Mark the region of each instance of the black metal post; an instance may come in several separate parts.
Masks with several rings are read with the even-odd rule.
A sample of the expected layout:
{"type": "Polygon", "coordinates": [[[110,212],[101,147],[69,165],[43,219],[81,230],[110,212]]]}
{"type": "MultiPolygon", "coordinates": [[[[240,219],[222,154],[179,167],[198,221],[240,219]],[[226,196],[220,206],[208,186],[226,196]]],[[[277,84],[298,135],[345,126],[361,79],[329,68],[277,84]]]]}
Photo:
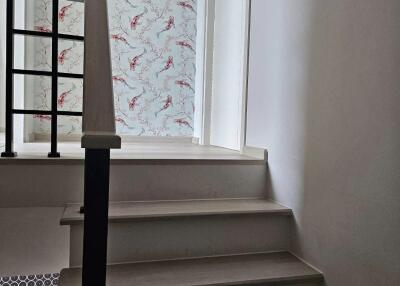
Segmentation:
{"type": "Polygon", "coordinates": [[[1,157],[14,157],[17,155],[13,150],[13,115],[12,111],[13,107],[13,73],[12,75],[14,52],[14,40],[13,36],[14,16],[14,0],[7,0],[7,8],[6,31],[6,110],[5,143],[5,152],[1,153],[1,157]]]}
{"type": "Polygon", "coordinates": [[[82,286],[106,286],[106,280],[107,248],[108,224],[109,183],[110,155],[110,149],[86,149],[85,156],[85,172],[84,195],[84,233],[83,256],[82,286]]]}
{"type": "Polygon", "coordinates": [[[53,0],[52,17],[52,76],[51,74],[52,80],[52,85],[51,108],[52,112],[51,119],[51,151],[47,157],[56,158],[60,157],[60,153],[57,152],[57,136],[58,130],[57,126],[58,122],[57,113],[58,105],[57,107],[58,91],[58,18],[59,0],[53,0]]]}

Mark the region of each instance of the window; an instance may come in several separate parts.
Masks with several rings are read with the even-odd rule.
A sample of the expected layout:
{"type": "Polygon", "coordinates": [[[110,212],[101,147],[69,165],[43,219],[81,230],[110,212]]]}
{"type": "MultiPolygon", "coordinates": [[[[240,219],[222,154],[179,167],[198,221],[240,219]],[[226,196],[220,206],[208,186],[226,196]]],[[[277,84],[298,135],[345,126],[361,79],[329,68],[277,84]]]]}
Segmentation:
{"type": "MultiPolygon", "coordinates": [[[[117,132],[121,135],[130,136],[186,138],[199,138],[200,143],[240,150],[244,143],[244,118],[247,87],[246,83],[249,1],[245,0],[108,0],[110,36],[117,132]]],[[[67,34],[83,35],[84,15],[84,4],[74,1],[60,0],[59,15],[59,32],[67,34]]],[[[26,3],[26,16],[25,27],[46,32],[51,28],[52,0],[40,0],[28,1],[18,0],[26,3]]],[[[64,72],[79,73],[83,68],[83,48],[79,43],[64,40],[59,43],[59,69],[64,72]]],[[[59,83],[59,109],[66,111],[80,111],[82,107],[82,81],[62,79],[59,83]]],[[[45,69],[50,67],[49,56],[52,47],[42,40],[34,45],[25,42],[26,56],[25,65],[34,65],[36,69],[45,69]]],[[[50,89],[42,79],[34,82],[25,82],[26,97],[25,104],[37,103],[36,109],[43,109],[42,103],[46,103],[46,90],[50,89]]],[[[81,122],[75,118],[63,117],[59,122],[60,139],[79,139],[81,134],[81,122]]],[[[48,132],[42,118],[37,118],[33,123],[25,126],[25,134],[29,134],[29,138],[44,138],[48,132]]]]}
{"type": "MultiPolygon", "coordinates": [[[[197,0],[178,1],[174,0],[110,0],[108,4],[109,8],[109,22],[117,132],[122,135],[192,137],[194,133],[196,73],[197,0]]],[[[84,3],[61,0],[59,10],[59,31],[68,34],[83,35],[84,17],[84,3]]],[[[83,62],[83,47],[73,41],[63,41],[60,45],[58,58],[59,70],[65,72],[78,73],[82,72],[83,62]]],[[[63,110],[76,111],[82,109],[82,81],[60,80],[58,107],[63,110]]],[[[51,26],[51,0],[35,0],[33,6],[34,16],[26,24],[36,30],[47,31],[51,26]]],[[[39,40],[32,50],[33,55],[29,60],[37,70],[51,65],[50,57],[46,57],[51,51],[51,46],[39,40]]],[[[68,135],[79,135],[81,131],[81,123],[74,118],[64,117],[59,123],[59,132],[68,135]]],[[[46,95],[48,81],[38,78],[33,86],[35,98],[46,95]]],[[[33,132],[41,135],[49,133],[39,117],[34,123],[33,132]]],[[[47,101],[37,99],[35,108],[39,109],[43,108],[40,104],[47,101]]]]}

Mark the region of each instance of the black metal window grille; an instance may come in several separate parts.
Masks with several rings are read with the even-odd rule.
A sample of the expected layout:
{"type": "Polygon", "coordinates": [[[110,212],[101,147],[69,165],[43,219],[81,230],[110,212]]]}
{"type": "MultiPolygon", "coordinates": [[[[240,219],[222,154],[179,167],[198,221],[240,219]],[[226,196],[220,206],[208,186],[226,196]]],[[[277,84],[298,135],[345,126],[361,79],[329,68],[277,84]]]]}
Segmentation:
{"type": "Polygon", "coordinates": [[[84,37],[74,35],[62,34],[58,32],[58,18],[59,0],[53,0],[52,15],[52,31],[48,32],[14,29],[14,0],[7,0],[6,38],[6,107],[5,146],[5,152],[1,153],[1,157],[16,157],[16,153],[13,148],[13,118],[15,114],[30,115],[47,115],[51,116],[51,150],[48,154],[48,157],[55,158],[61,157],[57,150],[58,116],[82,116],[82,112],[63,111],[59,111],[57,106],[58,92],[58,77],[67,78],[83,79],[83,74],[61,73],[58,70],[58,47],[59,39],[63,40],[84,41],[84,37]],[[43,110],[37,110],[15,109],[13,104],[14,74],[40,76],[46,76],[51,77],[51,110],[47,111],[43,110]],[[51,38],[52,42],[52,55],[51,53],[52,64],[51,71],[46,71],[14,69],[14,35],[44,37],[51,38]]]}

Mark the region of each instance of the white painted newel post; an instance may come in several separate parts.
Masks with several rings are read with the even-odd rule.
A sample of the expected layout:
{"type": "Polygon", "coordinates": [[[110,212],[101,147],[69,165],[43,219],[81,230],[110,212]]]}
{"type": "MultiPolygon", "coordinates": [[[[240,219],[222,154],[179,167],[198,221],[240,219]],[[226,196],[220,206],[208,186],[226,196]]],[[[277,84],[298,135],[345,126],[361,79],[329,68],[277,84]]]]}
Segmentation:
{"type": "Polygon", "coordinates": [[[108,22],[107,4],[106,0],[85,0],[85,43],[84,76],[83,117],[83,129],[82,146],[85,150],[84,209],[84,231],[83,254],[82,286],[106,286],[106,280],[108,216],[110,156],[110,148],[121,148],[121,138],[116,135],[112,80],[108,22]]]}
{"type": "Polygon", "coordinates": [[[83,110],[83,129],[82,148],[121,148],[121,142],[120,137],[116,136],[112,78],[108,22],[107,4],[107,0],[85,0],[85,42],[84,65],[84,87],[83,110]]]}

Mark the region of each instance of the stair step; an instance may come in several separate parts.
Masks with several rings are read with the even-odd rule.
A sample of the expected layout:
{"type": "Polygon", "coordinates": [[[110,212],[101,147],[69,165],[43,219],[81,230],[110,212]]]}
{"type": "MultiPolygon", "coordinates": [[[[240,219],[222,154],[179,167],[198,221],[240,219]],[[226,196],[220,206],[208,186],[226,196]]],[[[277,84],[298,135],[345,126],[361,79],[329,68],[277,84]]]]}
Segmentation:
{"type": "MultiPolygon", "coordinates": [[[[214,257],[191,259],[121,264],[108,266],[107,273],[107,286],[182,286],[190,286],[194,285],[198,286],[247,285],[295,285],[299,283],[302,285],[319,285],[313,283],[319,283],[323,281],[323,275],[288,252],[277,252],[275,253],[264,253],[214,257]]],[[[81,285],[81,269],[78,268],[62,269],[59,286],[76,286],[81,285]]]]}
{"type": "MultiPolygon", "coordinates": [[[[217,256],[245,253],[252,253],[278,251],[284,251],[289,249],[291,210],[287,208],[266,200],[258,199],[217,199],[213,200],[191,200],[111,203],[109,208],[108,249],[108,264],[115,264],[142,261],[167,260],[181,258],[217,256]]],[[[79,213],[79,205],[70,205],[65,210],[61,224],[70,226],[70,267],[82,266],[83,224],[83,215],[79,213]]]]}
{"type": "MultiPolygon", "coordinates": [[[[194,200],[172,201],[157,201],[135,202],[120,202],[110,203],[109,210],[109,222],[122,222],[147,219],[154,219],[178,217],[221,215],[256,214],[292,215],[292,213],[290,209],[269,201],[261,199],[216,199],[212,200],[194,200]]],[[[78,204],[67,205],[60,221],[61,225],[70,225],[83,223],[83,215],[79,213],[80,205],[78,204]]]]}
{"type": "MultiPolygon", "coordinates": [[[[110,201],[139,201],[184,200],[242,198],[262,198],[268,195],[268,177],[267,164],[261,160],[256,161],[216,160],[119,160],[111,162],[110,173],[110,201]]],[[[0,183],[0,207],[25,207],[58,206],[68,203],[81,203],[84,183],[84,166],[82,161],[64,159],[46,160],[26,160],[19,158],[0,160],[0,171],[2,175],[0,183]],[[24,174],[24,180],[20,180],[20,174],[24,174]],[[29,181],[29,190],[25,183],[29,181]],[[45,173],[47,180],[42,178],[45,173]]]]}

